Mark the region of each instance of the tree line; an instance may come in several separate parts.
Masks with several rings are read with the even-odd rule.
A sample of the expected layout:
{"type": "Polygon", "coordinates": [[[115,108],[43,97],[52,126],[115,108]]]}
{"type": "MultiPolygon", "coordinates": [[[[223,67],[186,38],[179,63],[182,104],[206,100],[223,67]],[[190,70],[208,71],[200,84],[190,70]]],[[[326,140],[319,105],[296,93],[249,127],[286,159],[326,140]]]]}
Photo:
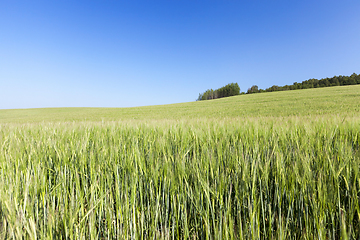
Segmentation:
{"type": "Polygon", "coordinates": [[[225,86],[215,90],[211,89],[209,89],[203,93],[201,94],[200,92],[198,99],[197,98],[198,101],[203,100],[207,100],[220,98],[238,95],[240,94],[240,88],[238,84],[239,83],[230,83],[225,86]]]}
{"type": "Polygon", "coordinates": [[[258,85],[253,85],[252,87],[247,90],[246,94],[265,92],[282,91],[302,89],[317,88],[336,86],[354,85],[359,84],[360,84],[360,74],[353,73],[351,76],[342,76],[342,75],[331,77],[333,78],[323,78],[319,80],[314,78],[303,81],[300,83],[295,82],[291,85],[280,86],[274,85],[268,88],[264,89],[258,89],[258,85]]]}
{"type": "Polygon", "coordinates": [[[291,85],[287,85],[283,86],[274,85],[268,88],[264,89],[259,89],[257,85],[254,85],[248,89],[246,93],[244,92],[240,92],[240,88],[238,83],[231,83],[221,88],[215,90],[209,89],[203,93],[199,93],[198,101],[202,100],[206,100],[219,98],[233,96],[243,94],[249,94],[265,92],[283,91],[300,89],[319,88],[325,87],[338,86],[353,85],[360,84],[360,74],[353,73],[351,76],[343,76],[341,75],[330,78],[323,78],[319,80],[314,78],[303,81],[300,83],[295,82],[291,85]]]}

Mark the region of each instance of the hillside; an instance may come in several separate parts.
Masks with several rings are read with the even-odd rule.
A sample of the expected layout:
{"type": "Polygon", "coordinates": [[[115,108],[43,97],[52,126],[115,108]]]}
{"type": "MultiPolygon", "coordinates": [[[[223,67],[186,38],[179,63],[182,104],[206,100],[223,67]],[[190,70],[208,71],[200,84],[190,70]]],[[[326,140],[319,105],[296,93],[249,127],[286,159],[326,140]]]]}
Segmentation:
{"type": "Polygon", "coordinates": [[[360,209],[359,205],[360,181],[360,86],[347,86],[245,95],[206,101],[132,108],[69,108],[0,110],[0,239],[8,239],[10,235],[15,239],[255,239],[360,239],[360,209]]]}
{"type": "Polygon", "coordinates": [[[20,109],[0,110],[0,123],[19,123],[36,122],[91,121],[102,121],[139,120],[161,120],[165,119],[172,120],[200,118],[227,118],[260,117],[276,117],[297,116],[320,115],[328,114],[344,116],[358,116],[360,112],[360,85],[347,86],[323,88],[265,93],[249,95],[243,95],[214,100],[142,107],[124,108],[66,108],[20,109]]]}

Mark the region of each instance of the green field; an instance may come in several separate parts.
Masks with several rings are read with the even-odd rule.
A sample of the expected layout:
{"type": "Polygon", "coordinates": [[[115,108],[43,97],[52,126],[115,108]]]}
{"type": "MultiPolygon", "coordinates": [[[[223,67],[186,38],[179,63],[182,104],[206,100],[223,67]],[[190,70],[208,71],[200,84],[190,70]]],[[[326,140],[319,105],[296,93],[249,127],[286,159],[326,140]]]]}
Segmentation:
{"type": "Polygon", "coordinates": [[[0,123],[15,123],[44,122],[100,121],[143,120],[147,121],[152,120],[209,119],[263,117],[311,116],[337,115],[346,116],[359,116],[360,108],[360,85],[353,85],[351,86],[332,87],[324,88],[288,91],[236,96],[221,99],[184,103],[164,105],[129,108],[58,108],[36,109],[0,110],[0,123]]]}
{"type": "Polygon", "coordinates": [[[0,110],[0,238],[11,239],[360,239],[360,85],[244,95],[221,99],[168,105],[133,108],[72,108],[0,110]]]}

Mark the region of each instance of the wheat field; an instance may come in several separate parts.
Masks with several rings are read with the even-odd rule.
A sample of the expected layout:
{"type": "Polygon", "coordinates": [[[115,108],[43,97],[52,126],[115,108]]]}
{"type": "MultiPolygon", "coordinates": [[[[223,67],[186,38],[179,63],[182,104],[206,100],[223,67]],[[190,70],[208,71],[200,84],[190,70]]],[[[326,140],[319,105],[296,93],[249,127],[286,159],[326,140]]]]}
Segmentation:
{"type": "MultiPolygon", "coordinates": [[[[274,112],[273,116],[265,115],[233,116],[233,110],[223,117],[197,115],[190,113],[179,119],[169,118],[159,115],[145,119],[134,119],[131,114],[123,120],[116,120],[114,116],[100,119],[96,116],[87,120],[75,113],[52,119],[39,121],[38,116],[19,117],[17,121],[11,121],[11,111],[15,120],[16,114],[28,114],[20,111],[56,111],[52,109],[39,110],[0,110],[0,144],[0,237],[4,239],[360,239],[360,139],[359,88],[348,88],[349,92],[343,96],[342,107],[349,110],[340,113],[335,107],[321,108],[325,101],[331,101],[324,96],[327,89],[318,89],[318,100],[312,104],[319,106],[311,113],[291,114],[274,112]]],[[[222,100],[200,102],[226,113],[226,108],[219,108],[216,104],[226,106],[227,102],[236,101],[246,97],[252,98],[265,99],[274,97],[269,93],[235,97],[222,100]]],[[[286,92],[281,102],[291,101],[291,92],[286,92]]],[[[118,109],[124,117],[124,111],[140,111],[137,109],[118,109]]],[[[301,109],[303,102],[292,107],[301,109]]],[[[271,105],[270,99],[266,104],[271,105]]]]}

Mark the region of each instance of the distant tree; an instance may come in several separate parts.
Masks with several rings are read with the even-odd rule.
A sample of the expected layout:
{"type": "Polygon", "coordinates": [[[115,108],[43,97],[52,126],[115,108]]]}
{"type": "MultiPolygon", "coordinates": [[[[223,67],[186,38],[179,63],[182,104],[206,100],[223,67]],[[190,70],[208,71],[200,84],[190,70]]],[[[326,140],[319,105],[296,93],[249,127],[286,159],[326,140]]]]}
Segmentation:
{"type": "Polygon", "coordinates": [[[253,85],[252,87],[247,90],[247,94],[258,93],[259,91],[258,86],[257,85],[253,85]]]}
{"type": "Polygon", "coordinates": [[[203,100],[208,100],[213,99],[226,97],[238,95],[240,94],[240,88],[238,84],[239,83],[231,83],[229,84],[216,90],[210,89],[201,94],[200,92],[198,99],[197,98],[198,101],[203,100]]]}

